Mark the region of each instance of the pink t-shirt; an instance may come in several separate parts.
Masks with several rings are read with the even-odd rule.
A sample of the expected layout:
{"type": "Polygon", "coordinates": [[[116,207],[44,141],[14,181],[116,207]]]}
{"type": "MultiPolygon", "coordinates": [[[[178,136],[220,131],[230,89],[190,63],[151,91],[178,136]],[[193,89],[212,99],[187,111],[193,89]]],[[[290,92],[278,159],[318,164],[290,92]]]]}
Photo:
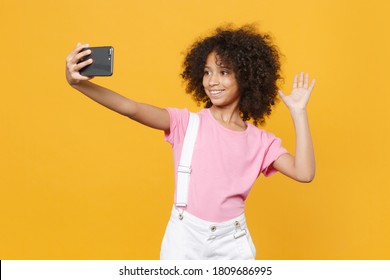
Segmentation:
{"type": "MultiPolygon", "coordinates": [[[[209,109],[202,109],[198,114],[200,122],[192,160],[190,182],[188,196],[188,202],[186,211],[204,220],[212,222],[223,222],[234,218],[244,213],[244,202],[257,177],[262,173],[267,177],[277,171],[271,166],[274,161],[287,152],[281,145],[281,140],[272,134],[260,129],[248,122],[246,131],[233,131],[222,126],[212,115],[209,109]]],[[[177,179],[177,168],[180,161],[181,152],[185,134],[189,119],[189,110],[183,109],[167,108],[170,115],[170,130],[165,132],[165,140],[172,144],[175,170],[175,179],[177,179]]]]}

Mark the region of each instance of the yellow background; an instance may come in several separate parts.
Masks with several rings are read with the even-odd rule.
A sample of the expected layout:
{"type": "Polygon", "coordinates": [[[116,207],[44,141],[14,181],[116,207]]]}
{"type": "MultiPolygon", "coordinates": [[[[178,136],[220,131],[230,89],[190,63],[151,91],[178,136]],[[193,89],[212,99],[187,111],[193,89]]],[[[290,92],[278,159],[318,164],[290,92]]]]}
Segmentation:
{"type": "MultiPolygon", "coordinates": [[[[289,92],[293,74],[302,70],[310,72],[318,81],[309,104],[310,121],[316,151],[317,175],[312,184],[299,184],[279,174],[258,180],[247,202],[247,216],[259,259],[390,259],[389,107],[390,103],[388,79],[390,61],[389,51],[390,1],[314,1],[310,0],[284,1],[215,0],[211,1],[127,1],[23,0],[19,1],[0,1],[1,44],[0,161],[0,259],[158,259],[161,242],[173,200],[173,162],[170,145],[164,142],[162,133],[137,124],[94,103],[67,85],[64,74],[66,56],[80,40],[94,46],[111,45],[115,48],[115,69],[112,78],[96,78],[95,82],[113,89],[130,98],[163,107],[198,109],[184,90],[179,75],[184,50],[199,36],[203,36],[221,24],[231,22],[236,24],[257,23],[261,31],[271,33],[283,54],[284,91],[289,92]]],[[[284,146],[294,152],[294,135],[289,113],[283,104],[279,103],[265,128],[283,139],[284,146]]]]}

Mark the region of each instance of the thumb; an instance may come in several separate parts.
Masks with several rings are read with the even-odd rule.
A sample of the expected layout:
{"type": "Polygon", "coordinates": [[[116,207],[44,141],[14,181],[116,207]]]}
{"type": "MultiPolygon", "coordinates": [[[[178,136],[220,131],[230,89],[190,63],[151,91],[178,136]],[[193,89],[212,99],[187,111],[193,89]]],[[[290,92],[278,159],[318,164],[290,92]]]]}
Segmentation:
{"type": "Polygon", "coordinates": [[[287,96],[280,90],[278,90],[278,93],[281,98],[283,99],[287,96]]]}

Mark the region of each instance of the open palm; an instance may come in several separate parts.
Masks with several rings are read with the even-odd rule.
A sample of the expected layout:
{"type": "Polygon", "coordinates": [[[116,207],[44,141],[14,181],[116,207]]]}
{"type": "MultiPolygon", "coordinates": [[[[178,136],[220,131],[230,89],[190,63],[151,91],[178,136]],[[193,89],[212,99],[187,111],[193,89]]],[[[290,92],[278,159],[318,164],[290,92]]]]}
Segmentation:
{"type": "Polygon", "coordinates": [[[305,109],[309,100],[312,90],[315,84],[315,79],[313,79],[309,86],[309,74],[307,73],[301,72],[299,76],[299,81],[298,78],[298,74],[294,76],[293,88],[290,95],[285,95],[280,89],[278,92],[281,98],[288,108],[293,110],[300,109],[305,109]]]}

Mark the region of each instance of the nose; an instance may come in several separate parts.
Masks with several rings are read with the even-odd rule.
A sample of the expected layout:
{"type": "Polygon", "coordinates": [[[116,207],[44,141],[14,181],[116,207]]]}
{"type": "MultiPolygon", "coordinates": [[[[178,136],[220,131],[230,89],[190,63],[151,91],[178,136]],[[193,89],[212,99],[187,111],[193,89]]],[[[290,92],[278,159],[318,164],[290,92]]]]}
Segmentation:
{"type": "Polygon", "coordinates": [[[218,75],[213,74],[209,76],[209,86],[212,86],[219,85],[219,79],[218,75]]]}

